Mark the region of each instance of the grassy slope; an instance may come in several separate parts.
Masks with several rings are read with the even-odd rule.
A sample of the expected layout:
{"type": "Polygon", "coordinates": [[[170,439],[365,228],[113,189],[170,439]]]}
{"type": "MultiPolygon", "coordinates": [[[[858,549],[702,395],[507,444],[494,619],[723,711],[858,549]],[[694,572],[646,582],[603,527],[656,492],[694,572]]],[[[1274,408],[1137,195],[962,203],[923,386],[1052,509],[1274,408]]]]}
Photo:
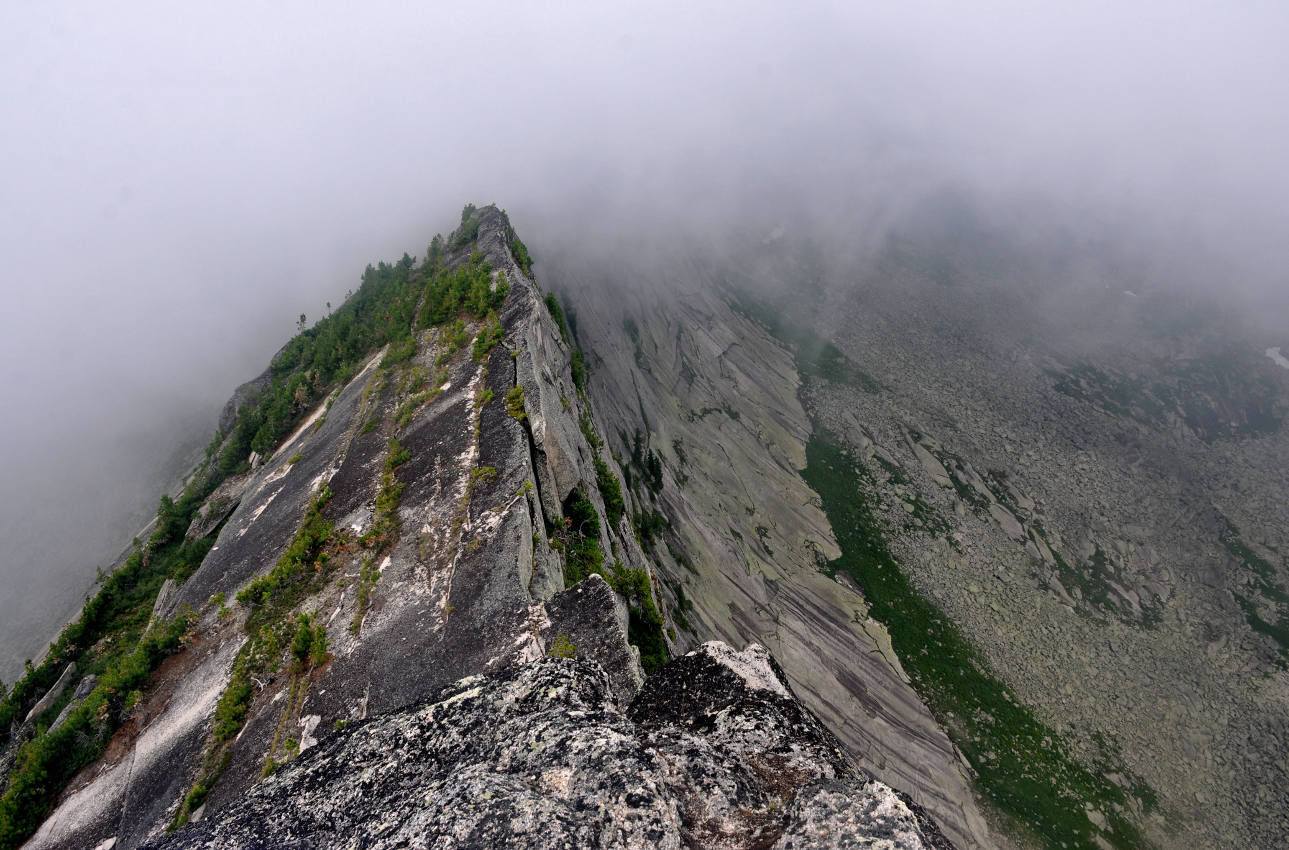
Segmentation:
{"type": "MultiPolygon", "coordinates": [[[[886,545],[884,529],[873,512],[878,498],[874,476],[812,415],[813,434],[807,446],[806,482],[817,492],[843,553],[826,568],[846,571],[858,583],[870,603],[872,616],[887,625],[895,648],[916,689],[976,771],[976,787],[997,810],[1016,821],[1018,831],[1032,835],[1049,848],[1098,848],[1096,836],[1120,849],[1146,846],[1139,832],[1123,814],[1134,805],[1150,810],[1155,796],[1145,787],[1133,788],[1134,803],[1123,789],[1104,777],[1113,771],[1129,775],[1107,757],[1091,767],[1078,761],[1056,734],[1020,703],[944,613],[915,589],[886,545]],[[1089,803],[1107,814],[1107,829],[1101,830],[1089,818],[1083,804],[1089,803]]],[[[733,301],[737,310],[764,325],[795,352],[799,374],[808,378],[852,386],[867,392],[881,392],[881,385],[848,362],[836,347],[805,329],[792,327],[780,312],[743,294],[733,301]]]]}

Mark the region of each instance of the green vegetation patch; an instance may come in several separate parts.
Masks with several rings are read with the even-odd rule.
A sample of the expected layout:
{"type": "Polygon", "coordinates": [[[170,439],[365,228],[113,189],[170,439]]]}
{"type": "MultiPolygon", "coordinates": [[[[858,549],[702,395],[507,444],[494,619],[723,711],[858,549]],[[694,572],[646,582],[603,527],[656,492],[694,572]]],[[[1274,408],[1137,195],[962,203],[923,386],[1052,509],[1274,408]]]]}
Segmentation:
{"type": "Polygon", "coordinates": [[[977,784],[995,806],[1029,828],[1051,848],[1098,848],[1097,835],[1119,849],[1145,846],[1142,837],[1125,817],[1128,796],[1104,774],[1123,769],[1106,763],[1089,769],[1079,762],[1057,736],[1016,699],[1008,687],[990,673],[983,659],[936,606],[918,594],[887,547],[872,508],[875,483],[871,474],[827,433],[813,436],[807,446],[807,466],[802,475],[819,496],[843,554],[828,564],[830,570],[844,570],[856,580],[871,606],[870,614],[888,627],[894,647],[915,686],[969,760],[978,777],[977,784]],[[1091,803],[1107,816],[1108,828],[1102,831],[1089,820],[1083,803],[1091,803]]]}
{"type": "MultiPolygon", "coordinates": [[[[359,286],[338,309],[309,327],[301,314],[297,333],[274,359],[257,394],[241,407],[230,431],[216,433],[207,448],[205,464],[177,499],[161,497],[154,534],[112,574],[101,577],[102,588],[87,602],[79,618],[63,630],[40,665],[34,666],[0,698],[0,747],[7,743],[13,729],[72,660],[82,675],[96,674],[101,683],[84,704],[94,706],[93,728],[82,725],[86,715],[78,709],[53,736],[43,726],[70,697],[70,692],[39,721],[36,739],[26,745],[8,777],[7,793],[0,805],[0,850],[18,845],[35,829],[74,772],[94,759],[130,710],[155,667],[182,643],[174,636],[188,615],[169,625],[146,628],[158,591],[167,577],[182,582],[197,569],[214,543],[215,533],[194,542],[184,535],[201,504],[228,475],[246,472],[252,451],[267,457],[313,408],[354,376],[359,364],[374,351],[389,346],[377,379],[416,356],[415,327],[456,321],[441,334],[455,355],[472,337],[460,315],[487,318],[503,305],[510,287],[502,274],[493,282],[490,269],[478,252],[450,272],[443,269],[444,239],[436,235],[420,268],[406,252],[395,264],[382,262],[364,269],[359,286]]],[[[285,611],[326,573],[330,525],[322,522],[315,499],[300,533],[274,571],[244,590],[244,603],[253,610],[247,626],[254,636],[235,663],[235,677],[216,710],[215,741],[229,741],[240,728],[254,692],[247,675],[279,662],[290,639],[285,611]]],[[[425,371],[413,366],[405,392],[414,393],[397,413],[400,426],[438,391],[419,391],[425,371]]],[[[390,471],[378,497],[378,516],[393,517],[401,486],[390,471]]],[[[205,765],[190,797],[201,800],[229,754],[213,750],[214,761],[205,765]]],[[[478,211],[470,204],[462,214],[464,245],[478,237],[478,211]]],[[[526,250],[513,234],[511,248],[526,266],[526,250]]],[[[371,415],[362,432],[379,429],[380,414],[371,415]]],[[[180,821],[200,802],[181,809],[180,821]]]]}
{"type": "Polygon", "coordinates": [[[563,632],[557,634],[556,638],[552,643],[548,652],[549,657],[565,659],[575,658],[577,655],[577,650],[575,646],[563,632]]]}
{"type": "Polygon", "coordinates": [[[388,442],[387,447],[387,452],[384,465],[386,472],[392,472],[407,462],[411,459],[411,452],[400,445],[396,438],[391,437],[388,442]]]}
{"type": "Polygon", "coordinates": [[[601,575],[628,604],[628,642],[640,649],[642,665],[646,672],[651,672],[667,662],[668,656],[663,630],[663,619],[655,602],[648,573],[643,569],[629,569],[618,560],[606,565],[604,553],[598,541],[600,530],[600,518],[593,504],[582,493],[574,492],[564,506],[564,517],[559,527],[548,531],[549,546],[563,554],[565,586],[571,587],[593,574],[601,575]]]}
{"type": "Polygon", "coordinates": [[[1228,520],[1219,539],[1231,555],[1242,564],[1249,575],[1252,594],[1238,593],[1234,595],[1245,616],[1247,624],[1253,631],[1271,638],[1279,645],[1279,665],[1289,670],[1289,590],[1279,581],[1275,567],[1255,552],[1242,539],[1238,527],[1228,520]]]}
{"type": "Polygon", "coordinates": [[[640,649],[642,667],[650,673],[666,662],[668,657],[663,630],[663,619],[655,603],[648,573],[643,569],[630,569],[617,560],[606,566],[603,552],[598,542],[600,526],[598,513],[592,503],[576,491],[566,505],[562,527],[549,535],[551,546],[564,553],[565,587],[571,587],[592,574],[599,574],[627,601],[629,610],[628,641],[640,649]]]}
{"type": "Polygon", "coordinates": [[[638,540],[645,551],[652,552],[656,541],[666,529],[670,528],[670,523],[666,516],[656,509],[650,509],[634,512],[632,518],[632,524],[638,540]]]}
{"type": "Polygon", "coordinates": [[[1257,437],[1278,432],[1286,414],[1283,391],[1265,373],[1266,365],[1246,352],[1226,351],[1190,359],[1160,361],[1150,366],[1151,378],[1125,375],[1082,362],[1061,370],[1048,370],[1054,391],[1094,406],[1111,415],[1153,428],[1166,427],[1172,420],[1179,420],[1201,439],[1208,441],[1257,437]]]}
{"type": "Polygon", "coordinates": [[[409,337],[407,339],[391,344],[381,361],[380,366],[386,368],[403,363],[414,357],[417,352],[417,344],[415,338],[409,337]]]}
{"type": "Polygon", "coordinates": [[[584,354],[581,348],[573,348],[571,355],[570,364],[571,376],[574,384],[579,393],[584,395],[586,391],[587,373],[584,354]]]}
{"type": "Polygon", "coordinates": [[[472,356],[474,360],[482,362],[501,341],[505,335],[505,331],[495,313],[491,313],[481,329],[472,346],[472,356]]]}
{"type": "Polygon", "coordinates": [[[418,328],[442,324],[464,312],[482,320],[490,312],[500,308],[510,291],[504,275],[499,275],[495,287],[491,276],[492,266],[485,261],[482,253],[475,251],[467,261],[449,269],[440,268],[429,275],[422,291],[422,304],[416,319],[418,328]]]}
{"type": "Polygon", "coordinates": [[[617,477],[612,473],[607,464],[598,454],[593,461],[596,474],[596,481],[605,505],[611,527],[617,528],[625,512],[625,505],[620,484],[617,477]]]}
{"type": "Polygon", "coordinates": [[[604,554],[599,542],[600,522],[598,511],[584,494],[574,491],[564,505],[564,515],[558,528],[548,533],[548,539],[551,547],[563,552],[565,587],[571,587],[593,573],[603,574],[604,554]]]}
{"type": "Polygon", "coordinates": [[[651,673],[667,662],[668,656],[663,630],[663,619],[655,603],[648,573],[643,569],[629,569],[616,559],[605,576],[611,587],[628,602],[629,613],[628,634],[629,643],[639,648],[641,664],[646,674],[651,673]]]}
{"type": "Polygon", "coordinates": [[[394,265],[383,262],[365,269],[359,289],[350,295],[340,308],[293,338],[273,361],[269,372],[270,383],[255,400],[242,406],[219,462],[222,473],[228,474],[244,470],[251,450],[266,455],[276,448],[310,409],[326,397],[332,386],[350,379],[359,363],[371,352],[389,343],[387,358],[392,363],[415,355],[415,343],[410,334],[424,272],[415,268],[415,260],[406,254],[394,265]]]}
{"type": "MultiPolygon", "coordinates": [[[[1098,764],[1083,765],[1054,731],[1041,723],[989,669],[986,662],[938,607],[918,593],[887,546],[876,511],[877,477],[816,422],[806,449],[807,464],[802,477],[816,491],[837,539],[842,555],[824,565],[826,572],[844,571],[856,581],[870,605],[870,615],[887,626],[894,647],[912,683],[976,771],[976,786],[999,811],[1014,818],[1019,829],[1037,837],[1049,848],[1144,847],[1144,839],[1127,817],[1129,810],[1151,811],[1156,797],[1139,781],[1130,793],[1105,777],[1110,773],[1130,776],[1105,746],[1098,764]],[[1103,830],[1090,820],[1085,803],[1104,813],[1107,825],[1103,830]]],[[[800,374],[846,385],[876,393],[885,387],[853,366],[837,348],[808,330],[795,328],[757,299],[736,294],[732,306],[762,324],[793,349],[800,374]]],[[[895,471],[881,469],[883,479],[895,471]]]]}
{"type": "Polygon", "coordinates": [[[137,701],[139,693],[165,658],[178,651],[185,643],[194,618],[188,611],[172,620],[154,624],[129,654],[117,657],[103,673],[96,687],[56,730],[39,729],[35,737],[20,748],[4,794],[0,799],[0,849],[17,848],[36,830],[52,810],[61,789],[83,768],[102,755],[116,729],[137,701]]]}
{"type": "Polygon", "coordinates": [[[336,542],[333,524],[321,515],[333,494],[325,485],[310,500],[303,523],[272,570],[252,581],[237,594],[237,602],[250,610],[244,627],[248,637],[234,661],[232,676],[216,708],[211,735],[198,776],[172,821],[171,829],[183,826],[209,793],[231,758],[231,745],[245,723],[256,694],[255,681],[266,681],[285,665],[294,663],[296,673],[315,657],[325,661],[326,629],[318,636],[311,621],[290,615],[292,610],[329,581],[332,565],[331,550],[336,542]],[[301,622],[309,623],[310,633],[301,639],[301,622]],[[305,647],[296,651],[302,640],[305,647]]]}
{"type": "Polygon", "coordinates": [[[0,798],[0,849],[19,847],[48,815],[63,788],[81,768],[98,758],[118,727],[125,721],[148,681],[164,659],[181,648],[193,617],[186,611],[168,623],[149,623],[157,594],[167,577],[182,582],[196,570],[214,543],[215,534],[190,542],[184,534],[201,504],[222,478],[216,466],[207,474],[196,476],[177,500],[161,496],[154,533],[114,572],[101,578],[102,588],[86,602],[79,618],[62,630],[39,667],[28,664],[25,674],[0,701],[0,747],[7,743],[12,732],[71,661],[77,664],[78,675],[97,675],[98,686],[56,731],[48,732],[48,725],[71,698],[72,688],[38,719],[36,736],[20,748],[0,798]]]}
{"type": "Polygon", "coordinates": [[[505,407],[508,414],[517,421],[521,423],[527,419],[525,407],[525,400],[523,387],[520,385],[514,385],[507,393],[505,397],[505,407]]]}
{"type": "Polygon", "coordinates": [[[748,318],[762,325],[774,336],[791,347],[795,355],[797,368],[801,375],[853,386],[867,393],[880,393],[888,388],[859,368],[831,342],[821,337],[811,329],[790,322],[782,305],[774,305],[745,293],[736,293],[731,297],[730,306],[748,318]]]}
{"type": "Polygon", "coordinates": [[[251,610],[246,629],[252,633],[268,618],[274,614],[292,606],[306,595],[314,585],[315,574],[323,571],[329,559],[324,549],[332,536],[335,525],[322,517],[322,510],[332,497],[332,492],[324,485],[309,502],[304,521],[274,568],[264,575],[254,579],[236,595],[237,602],[251,610]]]}
{"type": "Polygon", "coordinates": [[[628,475],[628,487],[632,488],[638,483],[643,483],[652,494],[658,494],[663,488],[663,470],[661,458],[651,447],[647,435],[638,427],[634,432],[631,442],[632,449],[630,463],[626,471],[628,475]]]}
{"type": "Polygon", "coordinates": [[[480,223],[477,213],[477,207],[473,204],[468,204],[462,209],[461,224],[454,241],[457,246],[464,246],[477,239],[480,223]]]}
{"type": "Polygon", "coordinates": [[[395,472],[412,458],[410,451],[401,446],[396,439],[391,438],[388,443],[385,461],[385,471],[381,476],[371,528],[359,541],[372,552],[361,560],[359,577],[355,591],[356,609],[349,628],[352,634],[358,634],[365,616],[370,607],[371,596],[380,574],[376,559],[392,546],[401,531],[401,521],[398,514],[398,508],[405,485],[397,479],[395,472]]]}
{"type": "Polygon", "coordinates": [[[544,302],[552,318],[560,331],[561,337],[567,345],[569,342],[569,338],[568,329],[563,310],[556,296],[552,293],[548,293],[544,298],[544,302]]]}
{"type": "Polygon", "coordinates": [[[676,624],[687,631],[694,631],[688,619],[687,614],[694,609],[693,602],[688,597],[681,582],[677,581],[666,582],[675,595],[677,601],[676,608],[673,614],[676,624]]]}
{"type": "Polygon", "coordinates": [[[532,259],[526,246],[520,238],[511,230],[509,245],[510,250],[515,259],[517,264],[526,276],[532,277],[532,259]]]}

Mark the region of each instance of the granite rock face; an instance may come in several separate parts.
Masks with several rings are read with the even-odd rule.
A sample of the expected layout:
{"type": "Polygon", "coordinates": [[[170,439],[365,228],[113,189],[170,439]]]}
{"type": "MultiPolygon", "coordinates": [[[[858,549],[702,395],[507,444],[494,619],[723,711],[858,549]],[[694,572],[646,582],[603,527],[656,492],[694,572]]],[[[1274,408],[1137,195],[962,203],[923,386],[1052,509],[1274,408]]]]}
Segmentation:
{"type": "Polygon", "coordinates": [[[831,577],[818,567],[839,554],[835,536],[816,496],[800,475],[812,425],[797,396],[801,383],[792,355],[760,326],[726,303],[720,278],[701,262],[640,268],[613,258],[602,263],[577,251],[556,255],[543,267],[547,282],[578,309],[579,342],[596,355],[588,384],[612,452],[635,476],[624,490],[632,512],[660,511],[669,522],[665,540],[648,551],[681,652],[715,637],[733,645],[762,644],[780,661],[795,692],[865,767],[924,806],[953,841],[964,849],[999,846],[975,800],[971,778],[956,748],[911,685],[884,625],[872,617],[863,594],[844,574],[831,577]],[[637,441],[642,455],[659,457],[661,487],[645,485],[634,457],[637,441]]]}
{"type": "Polygon", "coordinates": [[[48,692],[35,704],[28,714],[25,721],[30,723],[52,707],[66,689],[75,679],[77,665],[73,662],[68,665],[48,692]]]}
{"type": "Polygon", "coordinates": [[[805,848],[810,847],[947,848],[951,846],[921,811],[853,765],[830,733],[794,698],[781,672],[763,648],[754,645],[742,652],[711,642],[657,671],[626,710],[615,698],[608,675],[596,661],[548,658],[498,674],[462,678],[416,706],[369,719],[340,732],[275,774],[226,810],[147,847],[168,850],[207,848],[311,847],[558,848],[640,847],[805,848]]]}
{"type": "MultiPolygon", "coordinates": [[[[74,778],[50,817],[28,843],[31,848],[91,847],[113,839],[118,850],[137,846],[164,833],[205,768],[216,710],[247,638],[245,608],[235,603],[238,590],[272,569],[299,529],[308,505],[323,486],[332,493],[322,517],[335,525],[326,579],[286,616],[307,613],[328,630],[327,661],[303,676],[284,664],[257,679],[245,720],[203,802],[211,818],[261,781],[266,766],[325,742],[341,726],[417,703],[453,681],[533,662],[566,641],[607,670],[614,698],[629,701],[644,680],[636,650],[630,645],[620,596],[598,575],[565,590],[563,555],[549,539],[572,492],[583,495],[608,519],[596,483],[594,451],[578,421],[593,423],[593,413],[572,382],[569,351],[534,282],[510,255],[510,226],[499,209],[480,209],[477,239],[450,249],[443,262],[450,267],[479,251],[490,265],[495,286],[505,274],[510,292],[496,315],[505,335],[491,351],[476,356],[469,344],[451,343],[442,327],[417,329],[415,356],[396,367],[384,368],[377,351],[256,468],[228,481],[207,500],[192,534],[216,534],[213,548],[190,578],[158,600],[157,617],[191,609],[197,618],[188,646],[155,676],[134,718],[120,729],[103,757],[74,778]],[[398,533],[375,555],[359,542],[372,530],[391,437],[411,455],[394,473],[402,489],[397,508],[398,533]],[[431,393],[409,403],[408,377],[419,368],[423,376],[440,374],[431,393]],[[523,386],[523,420],[509,413],[503,400],[514,386],[523,386]]],[[[632,569],[649,568],[628,523],[604,521],[598,534],[599,549],[632,569]]],[[[483,328],[478,319],[465,326],[468,341],[483,328]]]]}

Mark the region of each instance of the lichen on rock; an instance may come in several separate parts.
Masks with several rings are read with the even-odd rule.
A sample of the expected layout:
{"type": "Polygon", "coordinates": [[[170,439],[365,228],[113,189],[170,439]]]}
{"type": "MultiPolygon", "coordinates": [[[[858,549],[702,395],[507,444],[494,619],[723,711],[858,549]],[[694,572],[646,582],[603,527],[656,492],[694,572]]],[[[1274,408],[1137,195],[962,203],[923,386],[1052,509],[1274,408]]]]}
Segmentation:
{"type": "Polygon", "coordinates": [[[658,670],[628,708],[616,701],[608,673],[595,661],[548,658],[491,675],[469,677],[446,687],[425,702],[361,722],[327,738],[225,809],[147,847],[170,850],[299,846],[385,848],[415,846],[440,848],[777,847],[951,848],[934,824],[916,807],[851,763],[834,737],[795,699],[775,661],[758,645],[738,653],[721,643],[710,643],[658,670]]]}

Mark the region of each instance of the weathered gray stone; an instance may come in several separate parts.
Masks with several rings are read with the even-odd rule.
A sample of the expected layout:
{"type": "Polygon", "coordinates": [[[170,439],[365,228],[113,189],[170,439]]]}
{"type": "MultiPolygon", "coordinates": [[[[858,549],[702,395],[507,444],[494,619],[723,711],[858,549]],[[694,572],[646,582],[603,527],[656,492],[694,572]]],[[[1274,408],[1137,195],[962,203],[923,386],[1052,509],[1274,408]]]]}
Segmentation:
{"type": "Polygon", "coordinates": [[[908,443],[916,458],[924,470],[936,485],[947,489],[952,487],[952,482],[946,469],[929,451],[916,441],[910,438],[908,443]]]}
{"type": "Polygon", "coordinates": [[[207,498],[194,517],[186,533],[186,537],[193,540],[205,537],[217,528],[219,524],[229,517],[238,506],[243,495],[252,482],[252,476],[248,474],[233,477],[221,483],[207,498]]]}
{"type": "Polygon", "coordinates": [[[230,435],[239,410],[242,405],[252,402],[271,384],[271,370],[266,370],[255,378],[238,386],[225,404],[221,412],[218,423],[218,430],[225,435],[230,435]]]}
{"type": "Polygon", "coordinates": [[[1023,540],[1026,536],[1023,527],[1013,514],[1000,504],[992,503],[989,508],[989,513],[1005,534],[1014,540],[1023,540]]]}
{"type": "MultiPolygon", "coordinates": [[[[413,704],[465,675],[496,673],[541,659],[557,645],[608,670],[612,693],[625,702],[644,680],[617,594],[597,575],[566,591],[561,553],[550,546],[549,530],[560,528],[566,494],[580,489],[607,517],[595,483],[594,454],[578,422],[592,413],[572,385],[568,354],[533,282],[513,263],[504,218],[494,207],[480,210],[479,245],[451,249],[447,263],[465,260],[476,246],[511,288],[499,314],[506,338],[482,361],[455,347],[449,351],[439,330],[423,330],[412,362],[432,375],[441,356],[446,374],[439,393],[397,424],[398,380],[377,381],[381,353],[375,353],[280,446],[229,488],[230,514],[217,520],[226,504],[208,514],[219,535],[201,567],[161,603],[167,614],[186,604],[201,616],[193,647],[169,666],[164,685],[185,697],[162,700],[142,718],[137,747],[124,746],[86,772],[29,844],[31,849],[88,846],[115,836],[118,848],[134,848],[166,827],[202,765],[214,708],[227,684],[234,656],[245,637],[236,592],[273,567],[297,531],[313,495],[324,485],[333,494],[322,515],[337,526],[326,581],[293,611],[315,614],[328,630],[329,661],[298,682],[283,659],[274,673],[258,676],[245,725],[231,746],[228,764],[206,798],[204,817],[215,817],[261,779],[267,758],[283,759],[285,739],[310,752],[342,725],[413,704]],[[398,508],[401,530],[386,549],[374,554],[360,542],[371,526],[391,436],[411,454],[395,473],[403,488],[398,508]],[[525,388],[525,422],[510,416],[502,400],[516,384],[525,388]],[[360,607],[356,586],[364,569],[377,576],[360,607]],[[209,600],[220,593],[236,616],[221,619],[209,600]],[[554,471],[546,450],[559,445],[554,471]]],[[[603,523],[599,542],[606,556],[636,570],[648,564],[628,523],[603,523]]]]}
{"type": "Polygon", "coordinates": [[[61,726],[67,718],[84,700],[93,690],[96,686],[98,681],[95,675],[91,674],[84,677],[78,684],[69,703],[65,706],[49,729],[50,733],[61,726]]]}
{"type": "Polygon", "coordinates": [[[36,703],[27,715],[24,722],[31,722],[50,709],[75,678],[77,666],[74,662],[70,662],[51,688],[36,703]]]}
{"type": "Polygon", "coordinates": [[[597,848],[624,847],[825,848],[830,847],[951,848],[932,822],[888,787],[871,779],[843,754],[837,741],[794,699],[779,669],[760,646],[739,653],[711,643],[659,670],[625,714],[614,698],[608,675],[594,662],[547,659],[500,674],[460,679],[420,705],[367,720],[320,743],[229,807],[147,847],[168,850],[269,847],[432,847],[597,848]]]}
{"type": "Polygon", "coordinates": [[[172,578],[167,578],[163,583],[156,597],[150,617],[150,621],[155,621],[167,616],[171,606],[177,596],[178,590],[178,583],[172,578]]]}
{"type": "MultiPolygon", "coordinates": [[[[580,342],[595,355],[589,390],[611,449],[625,463],[631,456],[636,428],[662,462],[665,484],[654,500],[642,486],[627,494],[630,510],[660,510],[672,522],[665,541],[649,552],[677,647],[688,648],[712,637],[738,644],[754,640],[771,648],[801,698],[878,778],[913,795],[959,847],[995,847],[952,744],[908,682],[881,632],[865,623],[868,605],[856,586],[831,580],[819,567],[838,554],[835,539],[816,496],[800,476],[811,425],[797,396],[800,385],[792,353],[723,300],[720,279],[687,262],[646,269],[567,257],[547,265],[544,272],[568,290],[578,309],[580,342]]],[[[890,466],[922,480],[916,461],[875,445],[872,453],[890,466]]],[[[847,427],[859,437],[866,434],[853,417],[847,427]]]]}

